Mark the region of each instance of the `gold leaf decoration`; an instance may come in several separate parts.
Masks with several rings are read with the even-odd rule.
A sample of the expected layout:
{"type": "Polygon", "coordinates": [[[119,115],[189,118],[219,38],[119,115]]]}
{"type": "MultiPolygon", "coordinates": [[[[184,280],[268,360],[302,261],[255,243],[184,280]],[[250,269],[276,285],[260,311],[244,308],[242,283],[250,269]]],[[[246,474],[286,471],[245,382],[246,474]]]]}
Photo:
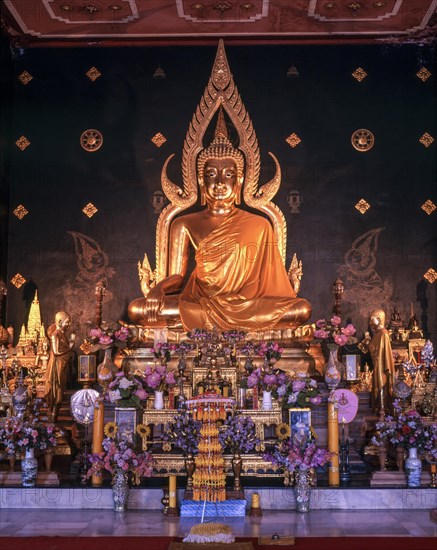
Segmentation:
{"type": "Polygon", "coordinates": [[[424,146],[428,148],[434,141],[434,139],[429,133],[425,132],[421,137],[419,140],[424,146]]]}
{"type": "Polygon", "coordinates": [[[24,135],[20,137],[16,142],[17,147],[22,151],[24,151],[30,144],[30,142],[24,135]]]}
{"type": "Polygon", "coordinates": [[[33,78],[33,77],[28,71],[24,70],[18,77],[18,78],[23,85],[27,85],[33,78]]]}
{"type": "Polygon", "coordinates": [[[424,82],[430,77],[432,73],[427,69],[425,67],[421,67],[421,68],[416,74],[417,77],[424,82]]]}
{"type": "Polygon", "coordinates": [[[420,207],[429,215],[430,215],[435,211],[437,207],[433,202],[433,201],[429,199],[420,207]]]}
{"type": "Polygon", "coordinates": [[[424,274],[424,278],[430,283],[433,284],[437,279],[437,273],[433,268],[429,268],[427,272],[424,274]]]}
{"type": "Polygon", "coordinates": [[[19,273],[18,273],[11,279],[11,283],[18,289],[26,282],[26,279],[19,273]]]}
{"type": "Polygon", "coordinates": [[[98,150],[102,146],[103,142],[103,136],[99,130],[93,129],[88,129],[81,134],[80,139],[80,143],[83,149],[88,152],[94,152],[98,150]]]}
{"type": "Polygon", "coordinates": [[[371,206],[366,200],[362,199],[355,204],[355,208],[362,214],[365,214],[367,211],[371,206]]]}
{"type": "Polygon", "coordinates": [[[375,139],[373,134],[370,130],[366,129],[359,129],[354,132],[351,137],[351,142],[353,146],[357,151],[361,152],[365,152],[369,151],[373,147],[375,139]]]}
{"type": "Polygon", "coordinates": [[[366,78],[367,74],[361,67],[358,67],[352,74],[353,77],[359,82],[360,82],[366,78]]]}
{"type": "Polygon", "coordinates": [[[164,135],[159,132],[158,131],[151,139],[151,140],[155,145],[158,148],[162,146],[167,140],[164,136],[164,135]]]}
{"type": "Polygon", "coordinates": [[[85,215],[90,218],[94,216],[93,215],[99,210],[92,204],[94,203],[89,202],[82,210],[85,215]]]}
{"type": "Polygon", "coordinates": [[[93,82],[97,80],[102,74],[95,66],[93,66],[85,73],[88,78],[93,82]]]}
{"type": "Polygon", "coordinates": [[[293,132],[293,133],[289,135],[286,139],[286,142],[293,148],[294,148],[301,143],[301,140],[297,134],[293,132]]]}
{"type": "Polygon", "coordinates": [[[22,219],[28,214],[28,210],[21,204],[14,209],[13,213],[17,218],[21,220],[22,219]]]}

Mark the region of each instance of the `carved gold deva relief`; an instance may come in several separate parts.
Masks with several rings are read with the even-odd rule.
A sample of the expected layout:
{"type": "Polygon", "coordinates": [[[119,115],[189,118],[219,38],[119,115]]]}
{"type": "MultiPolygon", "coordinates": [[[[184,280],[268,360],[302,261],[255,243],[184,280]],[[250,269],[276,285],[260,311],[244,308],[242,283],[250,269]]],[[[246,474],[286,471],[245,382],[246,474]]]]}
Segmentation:
{"type": "Polygon", "coordinates": [[[367,211],[371,206],[366,200],[362,199],[355,204],[355,208],[362,214],[365,214],[367,211]]]}
{"type": "Polygon", "coordinates": [[[354,148],[358,151],[363,152],[367,152],[373,147],[374,143],[374,137],[373,133],[369,130],[365,129],[359,129],[353,133],[351,138],[351,142],[354,148]]]}
{"type": "Polygon", "coordinates": [[[87,204],[82,210],[85,215],[90,218],[99,210],[97,209],[91,202],[87,204]]]}
{"type": "Polygon", "coordinates": [[[437,207],[433,202],[433,201],[429,199],[420,207],[429,215],[430,215],[435,211],[437,207]]]}
{"type": "Polygon", "coordinates": [[[93,82],[99,78],[102,74],[97,68],[93,66],[86,72],[86,76],[93,82]]]}
{"type": "Polygon", "coordinates": [[[361,82],[367,75],[367,73],[360,67],[358,67],[352,74],[353,77],[359,82],[361,82]]]}
{"type": "Polygon", "coordinates": [[[24,151],[30,144],[30,142],[24,135],[20,137],[16,142],[17,147],[22,151],[24,151]]]}
{"type": "Polygon", "coordinates": [[[299,137],[296,133],[292,133],[286,138],[286,142],[293,148],[294,148],[301,143],[301,139],[299,137]]]}
{"type": "Polygon", "coordinates": [[[93,129],[88,129],[81,134],[80,139],[80,143],[83,149],[88,152],[94,152],[98,150],[102,146],[103,142],[103,136],[99,130],[93,129]]]}
{"type": "Polygon", "coordinates": [[[33,78],[33,77],[28,71],[24,70],[23,73],[22,71],[18,77],[18,78],[23,85],[27,85],[33,78]]]}
{"type": "Polygon", "coordinates": [[[16,217],[21,220],[22,219],[28,214],[28,210],[21,204],[15,208],[13,212],[16,217]]]}
{"type": "Polygon", "coordinates": [[[429,147],[434,141],[434,139],[429,133],[425,132],[421,137],[419,140],[425,147],[429,147]]]}
{"type": "Polygon", "coordinates": [[[424,274],[424,278],[430,283],[433,284],[437,279],[437,273],[433,268],[429,268],[427,272],[424,274]]]}
{"type": "Polygon", "coordinates": [[[421,67],[421,68],[416,74],[417,77],[424,82],[430,77],[432,73],[427,69],[425,67],[421,67]]]}
{"type": "Polygon", "coordinates": [[[159,148],[168,140],[159,132],[157,132],[151,139],[151,140],[155,145],[155,146],[159,148]]]}
{"type": "Polygon", "coordinates": [[[26,279],[19,273],[18,273],[11,279],[11,283],[18,289],[26,282],[26,279]]]}

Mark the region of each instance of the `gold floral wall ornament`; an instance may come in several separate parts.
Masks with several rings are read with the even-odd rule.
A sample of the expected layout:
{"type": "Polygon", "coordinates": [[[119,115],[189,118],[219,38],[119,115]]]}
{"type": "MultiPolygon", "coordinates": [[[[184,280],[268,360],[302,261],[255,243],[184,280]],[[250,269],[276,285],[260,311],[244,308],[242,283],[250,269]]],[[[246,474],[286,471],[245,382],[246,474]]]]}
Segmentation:
{"type": "Polygon", "coordinates": [[[359,67],[352,73],[352,76],[359,82],[360,82],[366,78],[367,74],[364,70],[363,68],[359,67]]]}
{"type": "Polygon", "coordinates": [[[370,130],[366,129],[358,129],[352,134],[351,141],[352,144],[355,149],[360,152],[366,152],[370,150],[374,145],[374,135],[370,130]]]}
{"type": "Polygon", "coordinates": [[[103,136],[99,130],[93,129],[88,129],[81,134],[80,139],[80,143],[83,149],[88,152],[94,152],[98,150],[102,146],[103,142],[103,136]]]}
{"type": "Polygon", "coordinates": [[[371,206],[365,199],[361,199],[355,204],[355,208],[362,214],[365,214],[367,211],[371,206]]]}
{"type": "Polygon", "coordinates": [[[91,218],[98,210],[93,203],[89,202],[82,210],[82,211],[87,217],[91,218]]]}
{"type": "Polygon", "coordinates": [[[164,136],[164,135],[159,132],[158,131],[151,139],[151,140],[155,145],[158,148],[162,146],[167,140],[164,136]]]}
{"type": "Polygon", "coordinates": [[[431,199],[429,199],[420,207],[429,215],[430,215],[435,211],[437,207],[431,199]]]}
{"type": "Polygon", "coordinates": [[[433,284],[437,279],[437,273],[433,268],[429,268],[425,274],[423,276],[429,283],[433,284]]]}
{"type": "Polygon", "coordinates": [[[18,289],[26,282],[26,279],[19,273],[18,273],[11,279],[11,283],[18,289]]]}
{"type": "Polygon", "coordinates": [[[23,151],[30,145],[30,141],[23,135],[15,142],[18,148],[22,151],[23,151]]]}
{"type": "Polygon", "coordinates": [[[430,77],[432,73],[426,68],[425,67],[421,67],[419,71],[416,74],[417,77],[424,82],[430,77]]]}
{"type": "Polygon", "coordinates": [[[294,148],[301,143],[301,139],[300,138],[297,134],[293,132],[293,133],[289,135],[286,139],[286,141],[290,146],[290,147],[294,148]]]}
{"type": "Polygon", "coordinates": [[[21,220],[22,219],[28,214],[28,210],[21,204],[20,203],[13,211],[13,213],[17,218],[21,220]]]}
{"type": "Polygon", "coordinates": [[[427,148],[434,142],[434,138],[427,132],[426,132],[419,138],[419,142],[421,143],[427,148]]]}
{"type": "Polygon", "coordinates": [[[25,71],[22,71],[18,77],[18,78],[23,85],[27,85],[33,78],[33,77],[27,70],[23,70],[25,71]]]}
{"type": "Polygon", "coordinates": [[[95,66],[93,66],[85,73],[88,78],[93,82],[99,78],[102,74],[95,66]]]}

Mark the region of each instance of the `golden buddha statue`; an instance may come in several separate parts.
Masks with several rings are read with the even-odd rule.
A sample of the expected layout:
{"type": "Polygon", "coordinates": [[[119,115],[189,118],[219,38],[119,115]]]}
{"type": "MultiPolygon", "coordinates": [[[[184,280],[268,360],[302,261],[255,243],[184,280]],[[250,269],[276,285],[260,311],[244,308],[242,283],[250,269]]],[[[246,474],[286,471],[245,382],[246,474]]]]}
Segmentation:
{"type": "Polygon", "coordinates": [[[140,281],[144,296],[129,303],[129,316],[135,323],[149,327],[175,327],[182,325],[185,330],[197,328],[209,329],[263,331],[275,328],[295,328],[308,320],[311,313],[310,302],[297,297],[302,265],[295,261],[288,275],[284,264],[286,231],[282,212],[270,201],[280,185],[280,168],[274,156],[277,172],[273,180],[257,191],[257,181],[259,174],[259,152],[255,134],[250,121],[233,83],[227,63],[222,42],[220,43],[212,75],[202,102],[194,116],[185,140],[183,161],[184,191],[172,183],[166,175],[166,168],[171,156],[165,163],[162,175],[163,190],[171,204],[163,211],[158,221],[157,238],[157,267],[153,273],[147,258],[139,266],[140,281]],[[213,141],[206,149],[201,146],[206,128],[217,110],[217,125],[213,141]],[[238,149],[234,147],[228,137],[224,114],[225,110],[239,133],[240,144],[238,149]],[[197,185],[200,191],[201,206],[207,206],[203,210],[176,217],[180,211],[193,205],[197,200],[197,185]],[[194,249],[196,266],[184,287],[190,245],[194,249]],[[247,205],[265,212],[270,220],[239,208],[243,194],[247,205]]]}

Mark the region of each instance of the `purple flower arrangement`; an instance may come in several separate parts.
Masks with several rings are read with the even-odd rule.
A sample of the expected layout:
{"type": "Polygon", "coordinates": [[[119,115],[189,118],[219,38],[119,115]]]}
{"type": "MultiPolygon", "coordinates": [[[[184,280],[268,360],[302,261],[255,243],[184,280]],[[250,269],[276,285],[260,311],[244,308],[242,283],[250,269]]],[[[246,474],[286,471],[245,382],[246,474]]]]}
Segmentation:
{"type": "Polygon", "coordinates": [[[177,382],[175,378],[174,371],[169,371],[165,363],[160,365],[154,365],[153,367],[147,366],[142,373],[142,377],[145,384],[149,391],[163,391],[167,390],[171,387],[175,386],[177,382]]]}
{"type": "Polygon", "coordinates": [[[57,444],[54,425],[50,423],[46,424],[34,424],[25,420],[24,422],[17,418],[12,417],[6,419],[4,424],[0,429],[0,447],[4,448],[7,454],[11,455],[17,452],[32,449],[47,450],[56,446],[57,444]]]}
{"type": "Polygon", "coordinates": [[[254,422],[250,417],[237,414],[225,420],[219,434],[219,441],[223,448],[228,450],[234,454],[238,454],[247,453],[254,449],[259,444],[259,440],[256,436],[256,430],[254,422]]]}
{"type": "Polygon", "coordinates": [[[297,470],[304,471],[314,468],[321,467],[328,463],[331,458],[332,454],[327,450],[317,447],[313,441],[308,442],[304,445],[297,445],[291,440],[277,444],[273,453],[263,455],[265,459],[274,464],[281,466],[288,471],[293,472],[297,470]]]}
{"type": "Polygon", "coordinates": [[[340,327],[341,321],[341,317],[335,315],[331,318],[329,323],[324,319],[319,319],[316,323],[317,330],[314,333],[315,338],[319,338],[328,342],[337,344],[339,346],[345,345],[356,332],[355,328],[352,324],[348,324],[344,327],[340,327]]]}
{"type": "Polygon", "coordinates": [[[285,392],[289,378],[286,373],[277,369],[273,370],[269,365],[268,368],[260,367],[253,369],[250,374],[242,379],[241,384],[242,387],[252,388],[257,387],[264,391],[276,391],[279,396],[285,392]]]}
{"type": "Polygon", "coordinates": [[[278,387],[278,398],[282,404],[283,408],[287,409],[297,407],[310,407],[320,405],[322,399],[315,380],[305,375],[300,377],[299,375],[289,379],[284,389],[278,387]]]}
{"type": "Polygon", "coordinates": [[[282,346],[281,348],[278,343],[271,340],[258,344],[255,348],[255,354],[265,358],[268,364],[272,365],[278,361],[281,357],[283,350],[282,346]]]}
{"type": "Polygon", "coordinates": [[[429,426],[425,425],[419,413],[415,410],[403,411],[399,400],[394,400],[393,405],[395,416],[387,416],[385,421],[376,423],[376,433],[371,442],[380,446],[388,442],[395,446],[400,446],[406,449],[417,448],[419,452],[431,453],[435,450],[437,443],[437,425],[433,424],[429,426]]]}
{"type": "Polygon", "coordinates": [[[162,343],[157,343],[151,350],[155,358],[160,360],[161,362],[166,363],[170,362],[172,352],[176,351],[175,350],[175,346],[167,343],[166,341],[162,343]]]}
{"type": "Polygon", "coordinates": [[[115,376],[114,380],[109,384],[108,389],[105,395],[105,399],[110,402],[122,407],[140,407],[140,402],[147,399],[148,395],[145,389],[142,378],[138,376],[125,374],[123,371],[119,371],[115,376]]]}
{"type": "Polygon", "coordinates": [[[175,416],[172,422],[166,424],[162,438],[164,442],[172,442],[174,446],[182,450],[186,454],[196,454],[198,451],[198,446],[200,439],[200,433],[202,425],[201,421],[194,420],[188,412],[184,411],[175,416]]]}
{"type": "Polygon", "coordinates": [[[153,459],[151,454],[146,452],[141,454],[137,454],[132,447],[132,443],[127,438],[122,438],[119,440],[109,437],[102,439],[103,451],[99,453],[94,453],[88,456],[91,466],[87,473],[87,479],[93,475],[101,475],[103,469],[113,474],[118,470],[130,474],[134,484],[138,485],[143,477],[151,477],[153,472],[153,459]]]}
{"type": "Polygon", "coordinates": [[[86,353],[93,353],[101,349],[107,349],[113,346],[120,348],[124,348],[126,347],[131,336],[130,332],[128,328],[117,324],[110,324],[105,322],[104,321],[100,327],[95,327],[90,329],[88,337],[86,337],[84,342],[80,348],[86,353]]]}

